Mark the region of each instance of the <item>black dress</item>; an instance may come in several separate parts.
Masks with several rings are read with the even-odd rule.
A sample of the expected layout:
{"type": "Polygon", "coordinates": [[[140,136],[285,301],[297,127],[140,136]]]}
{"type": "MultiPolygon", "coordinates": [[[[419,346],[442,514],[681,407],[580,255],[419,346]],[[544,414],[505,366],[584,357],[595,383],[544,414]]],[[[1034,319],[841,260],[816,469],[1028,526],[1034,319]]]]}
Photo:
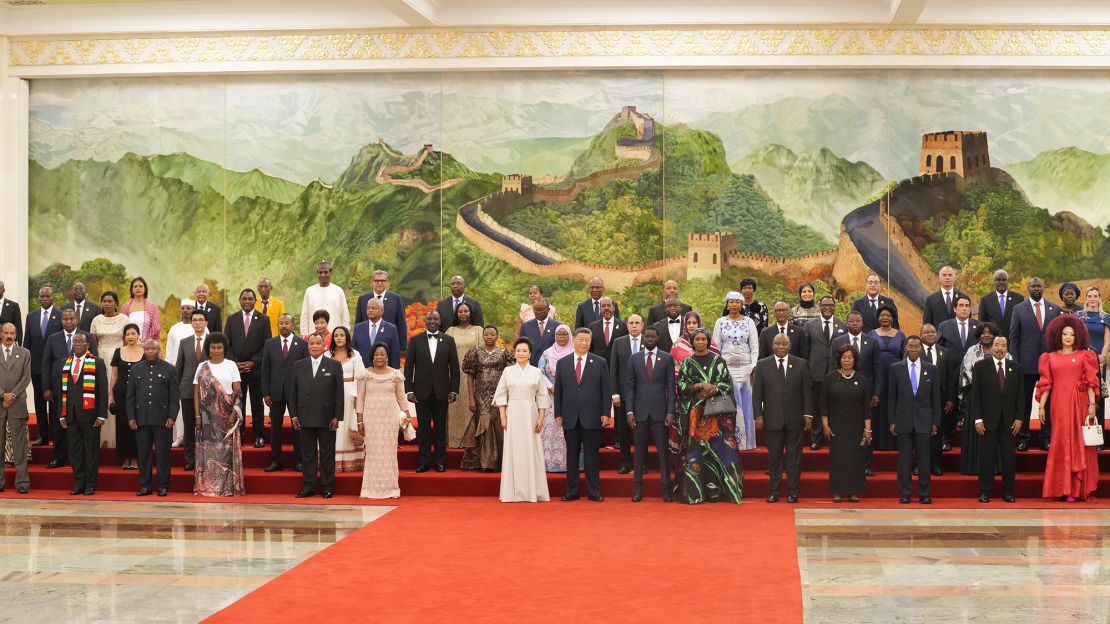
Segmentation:
{"type": "Polygon", "coordinates": [[[871,386],[867,379],[858,372],[850,379],[846,379],[835,369],[825,377],[821,390],[820,413],[822,417],[827,417],[834,436],[829,442],[830,464],[829,486],[833,494],[842,496],[861,493],[865,488],[866,449],[860,445],[863,435],[865,421],[870,415],[871,386]]]}
{"type": "Polygon", "coordinates": [[[117,454],[121,460],[137,458],[137,445],[135,433],[129,428],[126,401],[126,391],[132,365],[136,363],[124,360],[121,356],[121,351],[118,347],[112,357],[111,366],[117,367],[117,377],[115,385],[112,389],[116,410],[115,418],[117,454]]]}

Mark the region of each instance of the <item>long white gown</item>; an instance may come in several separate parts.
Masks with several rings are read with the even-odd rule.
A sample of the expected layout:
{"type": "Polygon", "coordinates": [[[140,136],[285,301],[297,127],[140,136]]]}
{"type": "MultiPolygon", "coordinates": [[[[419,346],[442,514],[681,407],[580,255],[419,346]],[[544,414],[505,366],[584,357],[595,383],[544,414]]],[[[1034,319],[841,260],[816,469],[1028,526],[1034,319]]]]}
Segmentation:
{"type": "Polygon", "coordinates": [[[514,363],[504,370],[495,392],[494,405],[507,407],[507,427],[504,434],[500,496],[501,502],[533,502],[550,500],[541,435],[534,430],[539,409],[550,407],[549,383],[538,367],[529,365],[523,368],[514,363]]]}
{"type": "Polygon", "coordinates": [[[336,433],[336,472],[362,472],[364,465],[364,443],[357,430],[358,425],[355,405],[358,392],[356,378],[361,377],[365,370],[361,355],[354,349],[350,358],[342,363],[344,374],[344,420],[340,423],[336,433]]]}

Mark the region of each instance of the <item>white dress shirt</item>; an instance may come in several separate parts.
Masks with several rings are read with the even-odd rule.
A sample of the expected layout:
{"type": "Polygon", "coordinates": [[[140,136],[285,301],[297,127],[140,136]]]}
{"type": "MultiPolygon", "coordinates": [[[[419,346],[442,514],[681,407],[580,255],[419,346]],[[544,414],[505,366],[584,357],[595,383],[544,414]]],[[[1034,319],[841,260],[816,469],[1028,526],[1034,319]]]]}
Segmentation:
{"type": "Polygon", "coordinates": [[[428,343],[431,359],[434,362],[437,352],[439,340],[439,332],[433,334],[431,333],[428,334],[428,343]]]}

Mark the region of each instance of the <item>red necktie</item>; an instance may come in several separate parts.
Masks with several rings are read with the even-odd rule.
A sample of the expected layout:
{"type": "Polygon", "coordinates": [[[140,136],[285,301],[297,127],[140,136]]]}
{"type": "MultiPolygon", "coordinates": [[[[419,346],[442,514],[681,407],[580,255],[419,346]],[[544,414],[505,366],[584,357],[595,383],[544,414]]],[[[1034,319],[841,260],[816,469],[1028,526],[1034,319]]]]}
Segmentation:
{"type": "Polygon", "coordinates": [[[575,369],[577,381],[580,385],[582,377],[582,357],[578,357],[575,369]]]}
{"type": "Polygon", "coordinates": [[[653,362],[652,353],[648,351],[647,355],[646,366],[647,375],[650,380],[653,374],[653,362]]]}
{"type": "Polygon", "coordinates": [[[606,321],[604,325],[604,337],[605,343],[608,347],[610,340],[610,321],[606,321]]]}
{"type": "Polygon", "coordinates": [[[1034,303],[1035,315],[1036,320],[1039,328],[1043,329],[1043,317],[1041,311],[1040,305],[1039,301],[1038,303],[1034,303]]]}
{"type": "Polygon", "coordinates": [[[244,335],[247,335],[249,333],[250,321],[250,313],[246,313],[244,316],[244,335]]]}
{"type": "Polygon", "coordinates": [[[264,315],[268,315],[268,300],[264,301],[263,302],[263,307],[262,311],[264,315]]]}
{"type": "Polygon", "coordinates": [[[541,337],[541,339],[544,333],[546,321],[545,320],[539,322],[539,333],[541,337]]]}
{"type": "Polygon", "coordinates": [[[1005,385],[1005,375],[1003,369],[1003,365],[1000,360],[998,363],[998,378],[1000,389],[1004,389],[1005,385]]]}
{"type": "Polygon", "coordinates": [[[288,338],[283,338],[283,343],[282,352],[283,360],[288,358],[288,338]]]}
{"type": "Polygon", "coordinates": [[[202,348],[201,342],[201,338],[197,336],[196,341],[195,352],[196,362],[200,362],[201,358],[202,348]]]}

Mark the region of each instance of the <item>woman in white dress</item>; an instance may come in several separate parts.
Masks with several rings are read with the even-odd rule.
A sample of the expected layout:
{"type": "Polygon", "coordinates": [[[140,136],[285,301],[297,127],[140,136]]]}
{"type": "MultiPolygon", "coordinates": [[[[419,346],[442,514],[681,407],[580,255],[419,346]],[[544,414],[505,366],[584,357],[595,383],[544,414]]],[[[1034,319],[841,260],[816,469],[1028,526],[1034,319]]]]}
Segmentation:
{"type": "Polygon", "coordinates": [[[356,378],[366,370],[360,354],[351,347],[352,342],[349,330],[343,326],[339,326],[332,333],[330,356],[342,364],[344,375],[344,418],[336,432],[336,445],[335,449],[336,472],[358,472],[363,470],[364,458],[363,434],[359,433],[355,413],[355,404],[357,393],[356,378]]]}
{"type": "Polygon", "coordinates": [[[543,423],[545,410],[550,404],[547,379],[538,368],[529,364],[532,345],[528,338],[518,338],[514,343],[515,364],[504,370],[495,392],[494,403],[499,407],[501,423],[504,430],[504,444],[500,490],[500,501],[505,502],[534,502],[550,500],[544,461],[544,451],[540,433],[543,423]]]}
{"type": "MultiPolygon", "coordinates": [[[[91,323],[89,332],[97,339],[97,355],[107,363],[112,361],[115,351],[123,346],[124,327],[130,322],[129,316],[119,313],[119,302],[118,295],[113,291],[107,291],[101,295],[100,302],[102,313],[94,318],[91,323]]],[[[102,425],[100,443],[103,448],[116,448],[116,425],[117,417],[110,410],[108,420],[102,425]]]]}
{"type": "Polygon", "coordinates": [[[397,439],[399,428],[407,425],[409,405],[404,388],[404,378],[401,372],[388,366],[389,354],[387,346],[377,342],[371,349],[371,366],[357,376],[356,420],[358,431],[364,437],[365,457],[360,498],[399,498],[399,477],[397,455],[397,439]]]}
{"type": "Polygon", "coordinates": [[[734,291],[725,296],[728,315],[719,318],[715,323],[712,336],[712,343],[717,345],[729,371],[733,384],[733,393],[737,410],[735,439],[739,450],[748,450],[756,448],[756,433],[752,401],[751,378],[758,356],[758,335],[756,323],[744,313],[744,300],[742,294],[734,291]]]}

